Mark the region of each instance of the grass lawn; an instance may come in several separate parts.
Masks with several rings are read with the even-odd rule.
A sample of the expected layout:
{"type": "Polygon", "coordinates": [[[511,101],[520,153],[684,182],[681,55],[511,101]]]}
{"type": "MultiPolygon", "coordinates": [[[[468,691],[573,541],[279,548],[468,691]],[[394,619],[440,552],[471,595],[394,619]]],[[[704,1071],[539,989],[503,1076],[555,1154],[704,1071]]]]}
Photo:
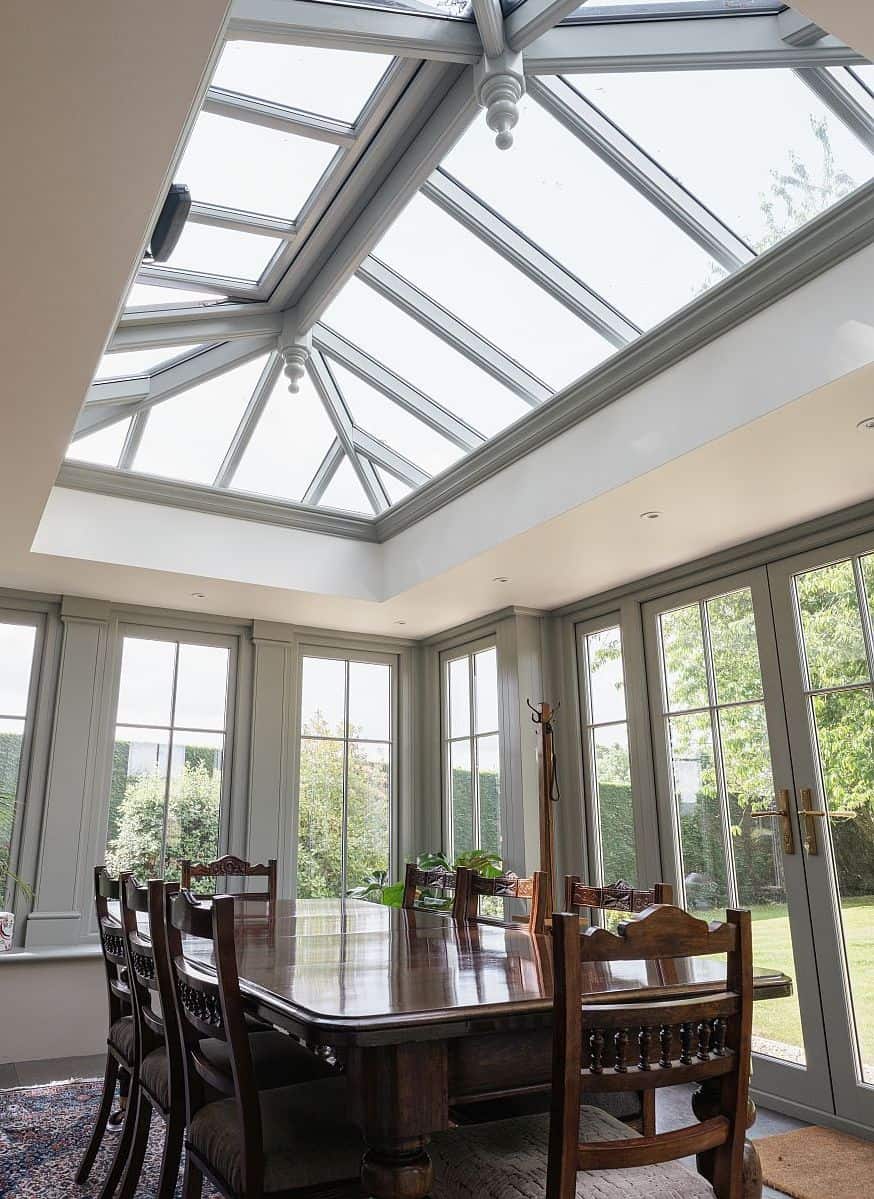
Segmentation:
{"type": "MultiPolygon", "coordinates": [[[[842,906],[846,948],[860,1048],[867,1080],[874,1083],[874,896],[845,899],[842,906]]],[[[795,980],[796,973],[792,955],[787,905],[752,907],[754,961],[756,966],[779,969],[795,980]]],[[[754,1007],[754,1036],[795,1048],[803,1047],[797,993],[788,998],[758,1002],[754,1007]]],[[[695,912],[706,919],[720,919],[720,912],[695,912]]]]}

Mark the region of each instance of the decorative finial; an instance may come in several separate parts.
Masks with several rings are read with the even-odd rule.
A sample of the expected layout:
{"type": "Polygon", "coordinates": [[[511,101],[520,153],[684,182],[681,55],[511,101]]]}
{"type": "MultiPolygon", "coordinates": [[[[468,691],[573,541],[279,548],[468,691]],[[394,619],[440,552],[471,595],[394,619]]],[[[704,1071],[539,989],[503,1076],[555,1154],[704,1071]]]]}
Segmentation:
{"type": "Polygon", "coordinates": [[[524,70],[522,56],[505,51],[498,58],[483,57],[475,67],[475,94],[480,105],[486,109],[486,124],[496,135],[495,141],[498,149],[505,150],[511,147],[514,141],[512,131],[519,119],[518,103],[525,91],[524,70]]]}
{"type": "Polygon", "coordinates": [[[283,322],[283,328],[278,341],[278,348],[284,364],[283,371],[289,382],[289,391],[293,394],[299,393],[301,384],[306,372],[306,365],[312,350],[311,332],[299,333],[293,311],[288,311],[283,322]]]}

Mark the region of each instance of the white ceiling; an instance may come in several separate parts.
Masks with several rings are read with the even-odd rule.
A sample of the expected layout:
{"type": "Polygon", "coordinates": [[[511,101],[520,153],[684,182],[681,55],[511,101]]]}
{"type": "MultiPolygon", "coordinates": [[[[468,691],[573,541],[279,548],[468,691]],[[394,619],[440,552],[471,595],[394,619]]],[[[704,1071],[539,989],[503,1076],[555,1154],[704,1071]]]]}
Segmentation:
{"type": "MultiPolygon", "coordinates": [[[[545,609],[871,496],[873,436],[856,431],[857,420],[874,414],[874,369],[870,323],[862,325],[862,356],[842,355],[825,386],[803,389],[786,365],[794,390],[771,403],[775,410],[741,425],[732,411],[688,452],[678,451],[651,470],[642,456],[636,475],[586,494],[585,502],[538,514],[538,523],[509,529],[492,508],[479,511],[480,548],[463,559],[438,553],[422,538],[424,569],[406,571],[406,585],[390,598],[373,556],[385,548],[321,537],[315,542],[285,540],[274,575],[282,585],[261,586],[257,572],[245,572],[245,550],[268,535],[247,522],[230,521],[241,549],[223,543],[225,570],[207,568],[195,515],[134,503],[126,539],[116,524],[128,501],[55,491],[51,505],[64,511],[66,527],[47,521],[37,545],[54,529],[53,554],[30,552],[88,381],[115,320],[182,135],[214,56],[225,15],[225,0],[153,0],[149,6],[120,6],[108,0],[73,6],[60,0],[40,6],[39,37],[33,27],[32,4],[6,0],[0,67],[0,93],[11,113],[28,97],[27,119],[4,123],[2,258],[5,276],[16,280],[15,302],[3,319],[4,435],[0,446],[0,586],[419,637],[511,603],[545,609]],[[190,551],[162,570],[162,543],[176,531],[190,551]],[[114,549],[101,543],[103,518],[114,526],[114,549]],[[657,522],[641,522],[639,513],[655,507],[665,514],[657,522]],[[345,570],[350,585],[338,587],[330,581],[345,570]],[[164,39],[161,23],[172,24],[173,37],[164,39]],[[13,179],[23,194],[7,194],[13,179]]],[[[846,18],[872,16],[868,4],[842,4],[846,18]]],[[[413,529],[404,548],[412,564],[417,552],[413,529]]],[[[833,6],[806,0],[808,16],[833,6]]],[[[535,481],[545,495],[552,485],[548,475],[535,481]]]]}

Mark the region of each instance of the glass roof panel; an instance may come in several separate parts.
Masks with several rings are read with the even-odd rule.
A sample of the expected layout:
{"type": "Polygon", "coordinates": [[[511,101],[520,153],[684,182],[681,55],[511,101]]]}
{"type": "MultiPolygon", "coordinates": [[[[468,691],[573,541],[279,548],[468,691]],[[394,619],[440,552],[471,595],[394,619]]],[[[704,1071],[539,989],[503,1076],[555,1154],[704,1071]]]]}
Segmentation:
{"type": "Polygon", "coordinates": [[[578,21],[608,17],[635,17],[639,19],[670,16],[700,16],[741,15],[745,13],[778,12],[787,6],[778,0],[643,0],[637,3],[626,0],[589,0],[575,10],[571,19],[578,21]]]}
{"type": "Polygon", "coordinates": [[[581,142],[528,97],[523,97],[512,150],[496,154],[493,135],[483,120],[476,120],[444,161],[444,168],[638,325],[648,328],[686,304],[723,273],[709,256],[581,142]]]}
{"type": "Polygon", "coordinates": [[[71,443],[66,455],[67,459],[84,462],[91,464],[112,467],[117,466],[130,424],[130,418],[116,422],[105,428],[86,435],[71,443]]]}
{"type": "Polygon", "coordinates": [[[850,71],[855,75],[863,82],[870,92],[874,93],[874,65],[870,64],[855,65],[850,71]]]}
{"type": "Polygon", "coordinates": [[[613,347],[553,298],[427,198],[417,194],[374,250],[374,254],[557,391],[613,353],[613,347]]]}
{"type": "Polygon", "coordinates": [[[354,277],[345,286],[326,311],[324,322],[412,384],[486,435],[494,434],[525,413],[529,408],[522,400],[395,306],[354,277]]]}
{"type": "Polygon", "coordinates": [[[375,466],[374,469],[382,484],[389,498],[390,503],[394,505],[411,493],[412,489],[406,484],[379,466],[375,466]]]}
{"type": "Polygon", "coordinates": [[[826,68],[832,76],[867,113],[870,117],[874,117],[874,92],[870,89],[874,87],[874,75],[869,76],[867,82],[860,72],[866,70],[874,70],[874,68],[853,68],[837,67],[839,68],[826,68]]]}
{"type": "Polygon", "coordinates": [[[264,355],[195,386],[150,410],[145,430],[133,464],[136,471],[202,484],[212,484],[266,361],[264,355]]]}
{"type": "Polygon", "coordinates": [[[330,117],[351,124],[355,122],[392,60],[389,56],[310,46],[299,46],[235,40],[226,43],[212,81],[212,85],[290,107],[330,117]]]}
{"type": "Polygon", "coordinates": [[[405,410],[344,367],[330,360],[330,370],[342,394],[354,422],[358,427],[387,444],[411,462],[430,474],[438,473],[462,457],[463,451],[413,415],[405,410]]]}
{"type": "Polygon", "coordinates": [[[232,488],[260,494],[270,495],[296,502],[300,502],[335,438],[334,430],[311,380],[306,376],[301,382],[300,393],[292,395],[288,389],[288,380],[280,373],[247,448],[231,481],[232,488]]]}
{"type": "Polygon", "coordinates": [[[322,496],[319,506],[327,508],[372,516],[373,510],[356,475],[348,458],[344,458],[322,496]]]}
{"type": "Polygon", "coordinates": [[[161,365],[178,359],[201,347],[196,344],[169,346],[148,349],[113,352],[103,355],[95,375],[95,381],[99,380],[137,376],[149,374],[161,365]]]}
{"type": "Polygon", "coordinates": [[[185,224],[178,242],[166,265],[172,268],[222,276],[254,282],[258,280],[281,243],[280,239],[197,223],[190,220],[185,224]]]}
{"type": "Polygon", "coordinates": [[[873,156],[792,71],[783,69],[625,73],[574,76],[568,81],[603,111],[758,251],[773,245],[872,176],[873,156]]]}
{"type": "Polygon", "coordinates": [[[193,201],[294,220],[337,151],[335,146],[325,142],[202,111],[199,116],[182,160],[175,174],[176,181],[188,185],[193,201]]]}
{"type": "Polygon", "coordinates": [[[219,304],[228,301],[226,296],[203,290],[186,289],[135,282],[128,293],[125,303],[124,309],[148,307],[173,307],[187,305],[219,304]]]}

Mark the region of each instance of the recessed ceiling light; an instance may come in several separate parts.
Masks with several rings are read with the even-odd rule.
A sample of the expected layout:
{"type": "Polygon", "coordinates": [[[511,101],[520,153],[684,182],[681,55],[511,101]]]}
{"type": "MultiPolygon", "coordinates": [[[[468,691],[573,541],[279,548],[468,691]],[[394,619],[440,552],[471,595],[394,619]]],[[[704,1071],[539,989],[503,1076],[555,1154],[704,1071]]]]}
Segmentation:
{"type": "Polygon", "coordinates": [[[640,513],[640,519],[645,520],[656,520],[660,518],[662,514],[660,510],[650,510],[640,513]]]}
{"type": "Polygon", "coordinates": [[[497,576],[493,578],[493,582],[502,584],[507,583],[511,580],[506,576],[497,576]]]}
{"type": "Polygon", "coordinates": [[[191,594],[192,598],[202,599],[206,599],[206,594],[201,592],[193,592],[191,594]]]}
{"type": "Polygon", "coordinates": [[[857,427],[860,431],[874,431],[874,415],[858,422],[857,427]]]}

